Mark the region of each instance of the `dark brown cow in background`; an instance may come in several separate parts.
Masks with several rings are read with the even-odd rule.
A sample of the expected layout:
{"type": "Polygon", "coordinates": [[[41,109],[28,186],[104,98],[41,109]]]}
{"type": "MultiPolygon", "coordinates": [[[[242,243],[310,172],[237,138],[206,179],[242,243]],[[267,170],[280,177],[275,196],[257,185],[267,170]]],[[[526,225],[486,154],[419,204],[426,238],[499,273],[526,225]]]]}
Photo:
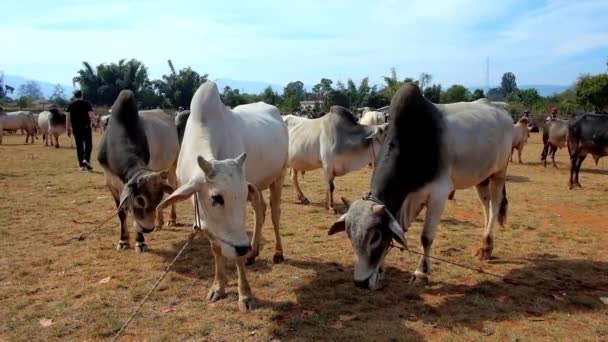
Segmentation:
{"type": "Polygon", "coordinates": [[[576,116],[568,122],[568,134],[567,141],[571,164],[569,184],[571,190],[574,186],[581,187],[578,177],[582,163],[588,154],[593,154],[597,165],[597,160],[602,157],[608,155],[608,115],[602,114],[592,114],[587,113],[576,116]]]}

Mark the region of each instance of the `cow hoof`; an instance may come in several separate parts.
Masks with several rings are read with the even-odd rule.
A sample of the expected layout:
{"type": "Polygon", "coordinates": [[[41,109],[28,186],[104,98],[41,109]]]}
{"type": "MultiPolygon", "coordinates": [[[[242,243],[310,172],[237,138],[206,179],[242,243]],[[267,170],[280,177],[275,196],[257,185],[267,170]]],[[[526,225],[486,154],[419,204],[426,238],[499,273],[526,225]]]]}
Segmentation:
{"type": "Polygon", "coordinates": [[[243,297],[240,297],[238,301],[239,310],[243,312],[247,312],[253,309],[253,298],[246,296],[243,297]]]}
{"type": "Polygon", "coordinates": [[[248,266],[255,264],[256,258],[258,257],[259,253],[254,253],[250,252],[247,256],[246,258],[245,265],[248,266]]]}
{"type": "Polygon", "coordinates": [[[123,251],[130,248],[129,242],[124,240],[120,240],[117,245],[117,251],[123,251]]]}
{"type": "Polygon", "coordinates": [[[178,225],[177,222],[177,220],[171,220],[165,225],[168,226],[172,226],[174,227],[178,225]]]}
{"type": "Polygon", "coordinates": [[[162,230],[164,225],[155,225],[154,229],[152,230],[154,231],[158,231],[162,230]]]}
{"type": "Polygon", "coordinates": [[[276,264],[283,263],[284,261],[285,260],[283,255],[281,254],[275,254],[273,258],[273,262],[276,264]]]}
{"type": "Polygon", "coordinates": [[[139,241],[136,245],[136,253],[143,253],[147,251],[147,245],[144,243],[139,243],[139,241]]]}
{"type": "Polygon", "coordinates": [[[225,297],[226,297],[225,291],[220,289],[212,289],[214,288],[210,289],[207,295],[207,300],[214,302],[222,299],[225,297]]]}
{"type": "Polygon", "coordinates": [[[310,201],[306,198],[303,198],[299,199],[300,204],[305,205],[309,205],[310,203],[310,201]]]}
{"type": "Polygon", "coordinates": [[[475,255],[480,261],[484,261],[491,260],[492,258],[492,250],[491,248],[487,248],[481,247],[476,251],[475,255]]]}
{"type": "Polygon", "coordinates": [[[575,182],[575,186],[579,188],[582,188],[581,184],[577,182],[576,184],[575,182]]]}
{"type": "Polygon", "coordinates": [[[423,274],[414,274],[411,278],[409,282],[411,286],[412,285],[418,287],[423,287],[429,284],[428,276],[423,274]]]}

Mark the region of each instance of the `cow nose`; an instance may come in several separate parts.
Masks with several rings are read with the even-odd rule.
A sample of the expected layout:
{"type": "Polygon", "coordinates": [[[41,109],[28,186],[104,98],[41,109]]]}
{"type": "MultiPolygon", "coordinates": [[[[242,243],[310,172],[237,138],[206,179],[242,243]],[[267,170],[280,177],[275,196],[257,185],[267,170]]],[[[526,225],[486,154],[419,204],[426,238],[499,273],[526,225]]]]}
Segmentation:
{"type": "Polygon", "coordinates": [[[354,280],[355,286],[359,288],[365,289],[369,289],[368,279],[364,279],[366,280],[354,280]]]}
{"type": "Polygon", "coordinates": [[[251,249],[251,247],[250,245],[247,245],[243,246],[236,246],[234,247],[236,252],[238,256],[243,256],[247,254],[251,249]]]}

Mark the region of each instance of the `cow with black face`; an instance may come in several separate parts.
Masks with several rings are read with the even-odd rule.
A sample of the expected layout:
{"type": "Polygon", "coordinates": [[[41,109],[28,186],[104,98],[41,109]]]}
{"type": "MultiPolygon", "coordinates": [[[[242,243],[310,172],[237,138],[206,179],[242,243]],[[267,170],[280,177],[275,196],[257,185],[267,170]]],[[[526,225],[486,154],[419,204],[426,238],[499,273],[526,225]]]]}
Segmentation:
{"type": "Polygon", "coordinates": [[[379,152],[368,196],[351,204],[343,199],[349,210],[329,228],[328,235],[345,231],[352,244],[356,260],[354,272],[354,282],[359,287],[375,290],[381,287],[381,281],[384,274],[384,260],[392,241],[405,246],[407,228],[423,207],[427,206],[421,238],[424,253],[412,279],[415,284],[426,284],[430,270],[429,256],[436,229],[446,202],[454,190],[476,187],[484,209],[485,229],[482,244],[477,253],[481,259],[490,259],[493,247],[493,232],[496,222],[502,224],[506,221],[507,205],[505,181],[513,137],[513,124],[510,115],[496,106],[480,103],[458,103],[447,105],[436,105],[425,99],[416,85],[406,84],[394,95],[389,108],[389,132],[379,152]]]}

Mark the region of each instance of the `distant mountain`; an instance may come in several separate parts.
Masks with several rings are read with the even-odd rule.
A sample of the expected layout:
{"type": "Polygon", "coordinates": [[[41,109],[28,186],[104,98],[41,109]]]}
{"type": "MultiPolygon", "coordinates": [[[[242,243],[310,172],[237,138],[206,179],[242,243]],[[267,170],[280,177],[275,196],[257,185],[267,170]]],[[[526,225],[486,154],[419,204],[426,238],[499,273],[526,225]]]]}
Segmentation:
{"type": "MultiPolygon", "coordinates": [[[[29,81],[34,81],[38,83],[42,91],[44,97],[48,99],[53,93],[56,83],[45,82],[31,79],[25,78],[21,76],[11,75],[4,75],[4,84],[15,88],[14,94],[9,94],[8,96],[16,99],[19,95],[18,93],[19,87],[29,81]]],[[[69,99],[72,95],[73,90],[74,92],[74,87],[70,85],[61,84],[64,90],[65,99],[69,99]]]]}
{"type": "MultiPolygon", "coordinates": [[[[561,85],[518,85],[518,88],[523,89],[529,89],[534,88],[538,91],[539,95],[543,96],[543,97],[561,93],[569,88],[571,86],[561,85]]],[[[476,89],[485,89],[485,86],[472,86],[467,88],[472,92],[476,89]]],[[[492,87],[499,87],[497,85],[492,87]]]]}

